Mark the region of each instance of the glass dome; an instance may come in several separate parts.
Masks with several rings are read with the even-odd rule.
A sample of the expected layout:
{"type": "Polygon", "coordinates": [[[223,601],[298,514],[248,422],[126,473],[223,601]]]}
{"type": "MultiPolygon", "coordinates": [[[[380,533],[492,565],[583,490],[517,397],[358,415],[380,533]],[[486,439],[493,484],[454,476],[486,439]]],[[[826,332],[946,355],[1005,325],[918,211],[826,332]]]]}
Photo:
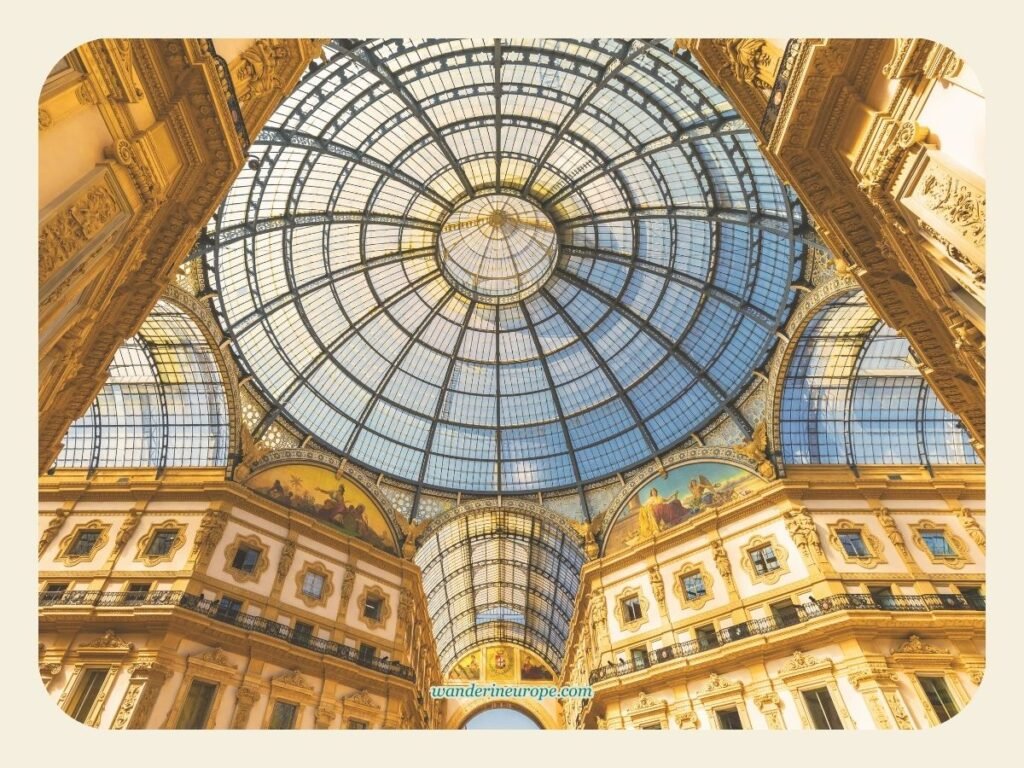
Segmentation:
{"type": "Polygon", "coordinates": [[[797,234],[804,222],[737,113],[691,61],[672,52],[670,40],[336,40],[327,57],[283,103],[249,151],[257,161],[242,171],[210,225],[204,268],[233,355],[278,417],[288,419],[313,440],[366,467],[423,487],[477,493],[533,492],[580,486],[621,472],[681,443],[734,404],[770,351],[795,297],[790,285],[801,276],[804,246],[797,234]]]}

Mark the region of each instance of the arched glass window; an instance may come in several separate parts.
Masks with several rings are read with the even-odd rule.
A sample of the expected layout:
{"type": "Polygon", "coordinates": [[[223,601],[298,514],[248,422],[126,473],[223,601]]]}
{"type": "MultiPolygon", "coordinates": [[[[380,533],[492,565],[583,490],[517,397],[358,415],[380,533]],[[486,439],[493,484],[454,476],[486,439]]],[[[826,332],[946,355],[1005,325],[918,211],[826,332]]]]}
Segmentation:
{"type": "Polygon", "coordinates": [[[224,466],[227,462],[229,431],[226,396],[218,365],[204,335],[184,312],[168,302],[160,301],[135,335],[119,348],[110,364],[107,381],[87,412],[71,425],[56,463],[57,468],[205,466],[224,466]]]}
{"type": "Polygon", "coordinates": [[[860,290],[839,296],[817,312],[798,341],[784,381],[781,414],[781,446],[785,464],[910,464],[931,465],[980,463],[967,434],[956,417],[945,409],[914,365],[907,340],[877,318],[860,290]]]}

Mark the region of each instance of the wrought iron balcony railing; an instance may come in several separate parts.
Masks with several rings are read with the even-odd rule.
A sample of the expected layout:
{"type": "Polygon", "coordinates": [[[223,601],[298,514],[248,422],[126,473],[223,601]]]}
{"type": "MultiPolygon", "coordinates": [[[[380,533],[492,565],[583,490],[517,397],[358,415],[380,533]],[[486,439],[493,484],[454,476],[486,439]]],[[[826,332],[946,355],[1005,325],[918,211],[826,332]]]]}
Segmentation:
{"type": "Polygon", "coordinates": [[[985,601],[981,595],[968,597],[957,594],[946,594],[911,596],[874,597],[868,594],[841,594],[802,605],[794,605],[792,612],[785,616],[756,619],[728,627],[695,639],[660,648],[647,655],[604,665],[593,670],[589,678],[591,684],[607,679],[625,675],[659,664],[700,653],[747,637],[769,633],[839,611],[860,610],[878,610],[904,612],[920,612],[942,610],[958,610],[985,611],[985,601]]]}
{"type": "Polygon", "coordinates": [[[306,632],[266,618],[233,610],[222,602],[178,591],[122,592],[81,591],[44,592],[39,593],[39,606],[43,608],[60,606],[115,607],[164,606],[179,607],[252,632],[257,632],[321,654],[345,660],[382,673],[412,681],[416,678],[413,669],[398,662],[371,656],[334,641],[316,637],[306,632]]]}

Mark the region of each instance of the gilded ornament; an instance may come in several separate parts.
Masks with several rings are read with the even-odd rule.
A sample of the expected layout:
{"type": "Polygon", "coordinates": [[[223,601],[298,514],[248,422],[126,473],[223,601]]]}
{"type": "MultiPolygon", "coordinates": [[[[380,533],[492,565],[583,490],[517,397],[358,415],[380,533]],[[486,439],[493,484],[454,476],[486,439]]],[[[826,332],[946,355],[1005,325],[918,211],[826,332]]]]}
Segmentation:
{"type": "Polygon", "coordinates": [[[290,568],[293,561],[296,549],[295,541],[287,540],[284,543],[279,560],[275,578],[275,584],[278,585],[282,584],[290,568]]]}
{"type": "Polygon", "coordinates": [[[750,440],[733,446],[733,450],[740,455],[750,460],[756,467],[758,474],[768,480],[773,480],[776,476],[776,469],[768,457],[767,449],[768,443],[766,421],[761,421],[755,426],[750,440]]]}
{"type": "Polygon", "coordinates": [[[891,654],[906,653],[931,654],[941,654],[946,652],[932,645],[923,642],[919,636],[915,634],[911,634],[901,645],[891,650],[891,654]]]}

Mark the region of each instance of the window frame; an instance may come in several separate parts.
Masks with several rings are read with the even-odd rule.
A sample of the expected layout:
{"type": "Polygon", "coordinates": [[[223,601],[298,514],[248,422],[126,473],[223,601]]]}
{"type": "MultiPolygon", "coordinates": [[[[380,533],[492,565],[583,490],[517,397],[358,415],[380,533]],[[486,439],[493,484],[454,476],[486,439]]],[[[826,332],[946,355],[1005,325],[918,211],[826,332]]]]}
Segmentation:
{"type": "Polygon", "coordinates": [[[269,710],[269,715],[266,728],[269,730],[295,730],[302,704],[285,698],[276,698],[271,703],[269,710]],[[291,707],[291,716],[287,726],[275,726],[275,721],[279,708],[283,706],[291,707]]]}
{"type": "Polygon", "coordinates": [[[269,563],[268,548],[266,544],[256,536],[239,533],[232,542],[225,550],[224,571],[230,575],[234,580],[241,583],[248,582],[259,582],[269,563]],[[235,567],[234,562],[238,554],[244,549],[253,550],[258,554],[251,570],[235,567]]]}
{"type": "Polygon", "coordinates": [[[872,534],[867,524],[844,518],[828,524],[829,535],[828,539],[831,546],[842,558],[845,563],[867,569],[875,568],[880,563],[887,562],[881,540],[872,534]],[[858,535],[866,554],[862,555],[850,554],[847,550],[841,535],[850,533],[858,535]]]}
{"type": "Polygon", "coordinates": [[[61,709],[70,717],[86,726],[97,727],[104,708],[107,696],[116,676],[117,666],[101,663],[84,663],[76,666],[65,687],[65,691],[58,703],[61,709]],[[87,709],[80,720],[71,712],[79,707],[86,692],[85,686],[93,674],[102,672],[103,676],[95,690],[87,709]]]}
{"type": "Polygon", "coordinates": [[[821,686],[810,688],[805,688],[800,691],[809,718],[815,730],[845,730],[845,729],[827,686],[821,686]],[[828,705],[835,720],[835,725],[831,720],[830,714],[821,703],[821,693],[827,696],[828,705]],[[820,714],[827,727],[823,728],[819,726],[816,714],[820,714]],[[813,693],[817,710],[812,706],[810,697],[813,693]]]}
{"type": "Polygon", "coordinates": [[[634,632],[647,623],[650,618],[649,603],[639,587],[632,586],[624,588],[614,599],[614,612],[622,632],[634,632]],[[635,599],[641,614],[635,618],[628,618],[626,606],[627,601],[635,599]]]}
{"type": "Polygon", "coordinates": [[[964,541],[953,533],[949,526],[944,523],[938,523],[925,519],[910,526],[913,536],[914,543],[929,559],[933,565],[941,565],[958,570],[965,565],[973,562],[970,557],[969,549],[964,541]],[[941,534],[951,554],[936,555],[928,543],[928,536],[941,534]]]}
{"type": "Polygon", "coordinates": [[[149,566],[153,566],[163,562],[168,562],[172,561],[185,542],[186,524],[175,520],[167,520],[160,523],[153,524],[146,533],[139,540],[135,560],[149,566]],[[175,531],[175,536],[171,541],[167,551],[162,553],[151,552],[151,548],[160,533],[175,531]]]}
{"type": "Polygon", "coordinates": [[[773,533],[766,536],[758,535],[753,536],[743,547],[743,555],[741,559],[741,564],[753,584],[764,584],[769,585],[777,583],[782,577],[790,572],[788,565],[789,551],[780,545],[776,535],[773,533]],[[760,573],[755,563],[753,553],[762,551],[770,546],[775,564],[774,568],[760,573]]]}
{"type": "Polygon", "coordinates": [[[714,598],[714,581],[709,571],[702,562],[684,562],[673,574],[673,590],[682,608],[696,611],[701,609],[714,598]],[[695,575],[699,576],[703,584],[704,592],[700,597],[690,598],[685,585],[685,578],[695,575]]]}
{"type": "Polygon", "coordinates": [[[296,595],[308,608],[327,606],[328,599],[334,594],[334,586],[331,571],[324,563],[317,561],[305,561],[295,574],[296,595]],[[318,576],[322,579],[322,587],[319,596],[310,595],[305,589],[305,583],[307,576],[312,574],[318,576]]]}
{"type": "Polygon", "coordinates": [[[54,559],[69,567],[72,567],[81,563],[91,562],[101,550],[105,547],[109,540],[109,532],[112,526],[98,519],[94,519],[86,523],[76,525],[68,535],[62,539],[58,556],[54,559]],[[73,553],[72,550],[80,535],[86,532],[96,532],[96,538],[88,552],[77,554],[73,553]]]}
{"type": "Polygon", "coordinates": [[[381,588],[375,585],[365,585],[357,601],[358,620],[371,629],[384,629],[391,614],[389,595],[381,588]],[[366,610],[367,600],[376,598],[380,600],[380,613],[377,619],[366,616],[366,610]]]}

